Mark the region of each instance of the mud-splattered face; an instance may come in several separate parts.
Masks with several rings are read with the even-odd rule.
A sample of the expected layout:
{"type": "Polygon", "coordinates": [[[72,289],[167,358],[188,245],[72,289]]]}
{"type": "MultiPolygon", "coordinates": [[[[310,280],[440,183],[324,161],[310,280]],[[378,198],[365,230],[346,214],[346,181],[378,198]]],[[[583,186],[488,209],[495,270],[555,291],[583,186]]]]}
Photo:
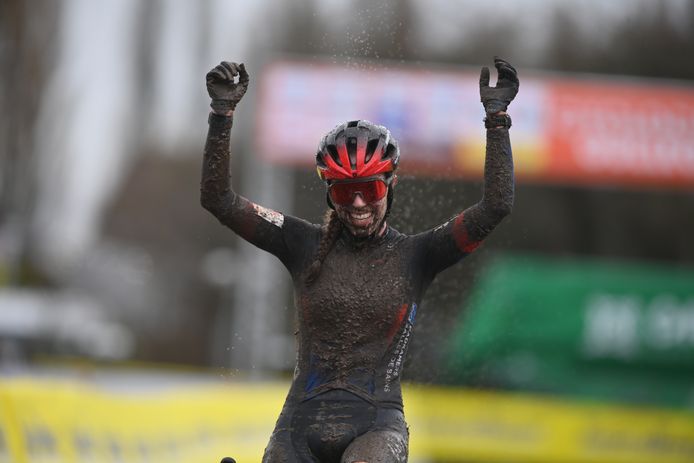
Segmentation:
{"type": "Polygon", "coordinates": [[[339,218],[347,229],[356,237],[361,238],[367,237],[380,230],[376,230],[382,223],[386,213],[387,207],[387,197],[384,197],[377,201],[370,203],[366,203],[360,194],[355,194],[352,204],[346,206],[334,205],[336,211],[339,218]]]}

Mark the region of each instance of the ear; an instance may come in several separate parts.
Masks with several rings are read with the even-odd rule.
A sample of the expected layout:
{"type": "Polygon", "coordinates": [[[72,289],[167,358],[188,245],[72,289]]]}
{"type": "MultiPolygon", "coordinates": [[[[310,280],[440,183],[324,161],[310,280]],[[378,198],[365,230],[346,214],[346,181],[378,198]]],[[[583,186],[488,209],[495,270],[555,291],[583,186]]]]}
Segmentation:
{"type": "Polygon", "coordinates": [[[396,186],[398,182],[398,176],[394,174],[393,178],[391,182],[391,186],[396,186]]]}

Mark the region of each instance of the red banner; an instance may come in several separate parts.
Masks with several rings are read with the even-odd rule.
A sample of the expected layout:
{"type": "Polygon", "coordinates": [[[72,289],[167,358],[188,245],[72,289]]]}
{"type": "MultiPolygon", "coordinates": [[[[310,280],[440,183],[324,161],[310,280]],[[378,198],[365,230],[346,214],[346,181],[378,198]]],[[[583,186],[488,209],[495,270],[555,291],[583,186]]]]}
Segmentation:
{"type": "Polygon", "coordinates": [[[613,183],[643,185],[669,185],[694,186],[694,90],[690,87],[670,87],[609,81],[601,83],[568,81],[550,81],[547,85],[546,132],[548,163],[545,174],[560,180],[585,183],[613,183]]]}

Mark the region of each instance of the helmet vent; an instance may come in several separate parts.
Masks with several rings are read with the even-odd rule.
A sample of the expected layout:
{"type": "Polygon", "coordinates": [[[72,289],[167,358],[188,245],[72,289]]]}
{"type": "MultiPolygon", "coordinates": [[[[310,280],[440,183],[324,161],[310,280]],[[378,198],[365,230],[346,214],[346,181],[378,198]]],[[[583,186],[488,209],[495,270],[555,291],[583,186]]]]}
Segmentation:
{"type": "Polygon", "coordinates": [[[368,141],[367,145],[365,158],[365,162],[369,162],[373,156],[378,145],[379,141],[378,139],[372,139],[368,141]]]}
{"type": "Polygon", "coordinates": [[[391,143],[389,143],[386,149],[385,155],[383,157],[386,159],[391,159],[394,155],[396,151],[397,151],[395,146],[391,143]]]}
{"type": "Polygon", "coordinates": [[[331,157],[339,166],[343,167],[340,159],[338,154],[336,146],[332,144],[328,144],[326,148],[329,153],[331,157]]]}
{"type": "Polygon", "coordinates": [[[325,163],[322,158],[321,152],[319,150],[316,155],[316,163],[318,167],[325,168],[327,167],[325,163]]]}
{"type": "Polygon", "coordinates": [[[349,121],[347,125],[348,129],[350,127],[357,127],[359,122],[360,121],[349,121]]]}
{"type": "Polygon", "coordinates": [[[357,139],[354,137],[348,137],[346,141],[348,155],[353,168],[356,168],[356,161],[357,143],[357,139]]]}

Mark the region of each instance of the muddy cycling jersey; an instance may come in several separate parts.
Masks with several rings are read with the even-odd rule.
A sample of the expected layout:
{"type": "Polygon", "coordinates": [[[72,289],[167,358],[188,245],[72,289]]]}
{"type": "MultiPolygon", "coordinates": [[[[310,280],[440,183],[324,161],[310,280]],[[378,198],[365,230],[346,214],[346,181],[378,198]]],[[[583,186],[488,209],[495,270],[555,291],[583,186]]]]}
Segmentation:
{"type": "Polygon", "coordinates": [[[229,134],[232,123],[231,117],[211,115],[203,167],[202,202],[222,223],[253,244],[277,256],[290,273],[293,280],[298,321],[297,359],[294,377],[278,428],[291,427],[289,415],[295,413],[300,404],[331,391],[346,391],[379,409],[402,411],[400,380],[405,355],[422,297],[437,273],[453,264],[474,250],[509,210],[513,194],[513,183],[511,153],[507,128],[488,130],[484,199],[440,226],[416,235],[405,235],[388,226],[381,236],[357,240],[344,228],[322,265],[318,278],[310,285],[305,285],[304,276],[318,249],[322,231],[320,226],[264,208],[233,192],[229,179],[229,134]]]}

